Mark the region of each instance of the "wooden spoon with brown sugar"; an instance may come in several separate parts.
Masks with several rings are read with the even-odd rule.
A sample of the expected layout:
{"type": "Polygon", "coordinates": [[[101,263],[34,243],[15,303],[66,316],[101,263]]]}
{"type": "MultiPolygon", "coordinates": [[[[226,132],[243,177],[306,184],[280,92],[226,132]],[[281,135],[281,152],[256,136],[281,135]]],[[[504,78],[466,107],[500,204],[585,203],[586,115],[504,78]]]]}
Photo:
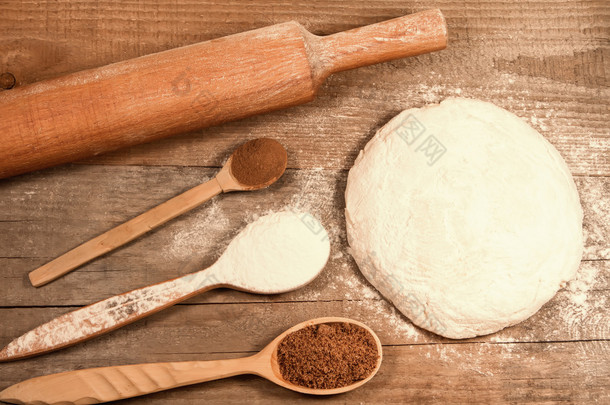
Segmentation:
{"type": "Polygon", "coordinates": [[[178,216],[191,210],[223,192],[256,190],[267,187],[281,177],[287,165],[287,152],[281,144],[274,140],[266,138],[258,138],[243,144],[234,151],[216,177],[181,194],[122,224],[86,242],[31,272],[29,277],[32,284],[38,287],[54,280],[91,260],[115,249],[178,216]]]}
{"type": "MultiPolygon", "coordinates": [[[[14,385],[0,392],[0,401],[18,404],[91,404],[119,400],[189,385],[245,374],[258,375],[282,387],[305,394],[316,395],[331,395],[344,393],[360,387],[372,379],[379,369],[382,359],[382,345],[374,331],[364,324],[351,319],[334,317],[327,317],[309,320],[296,325],[281,334],[259,352],[248,357],[207,361],[195,361],[137,364],[77,370],[33,378],[14,385]],[[339,354],[332,355],[330,348],[323,345],[317,350],[320,355],[316,361],[323,361],[301,371],[309,378],[322,378],[337,379],[334,375],[325,376],[321,369],[339,370],[341,374],[349,376],[348,380],[342,378],[337,381],[347,383],[338,385],[333,388],[309,388],[286,379],[279,358],[281,354],[280,346],[289,336],[312,326],[339,323],[361,330],[366,337],[365,346],[357,347],[347,361],[339,354]],[[353,373],[354,369],[367,371],[363,374],[353,373]],[[310,369],[317,370],[313,374],[310,369]],[[363,363],[369,367],[363,368],[363,363]]],[[[332,341],[343,337],[335,335],[324,340],[332,346],[332,341]]],[[[310,357],[307,353],[303,353],[304,358],[310,357]]]]}

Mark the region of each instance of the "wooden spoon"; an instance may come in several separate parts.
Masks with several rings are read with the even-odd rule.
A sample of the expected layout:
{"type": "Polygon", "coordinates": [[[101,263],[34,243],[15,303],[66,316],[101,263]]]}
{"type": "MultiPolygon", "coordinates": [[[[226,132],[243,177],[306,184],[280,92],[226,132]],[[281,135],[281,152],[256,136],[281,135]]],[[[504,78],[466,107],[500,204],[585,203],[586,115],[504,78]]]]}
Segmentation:
{"type": "Polygon", "coordinates": [[[29,278],[33,286],[38,287],[48,283],[73,270],[87,262],[129,242],[172,219],[204,203],[222,192],[258,190],[267,187],[276,181],[284,173],[287,162],[287,152],[277,141],[265,138],[259,138],[243,144],[234,151],[216,177],[177,196],[126,222],[86,242],[31,272],[29,278]]]}
{"type": "Polygon", "coordinates": [[[183,386],[245,374],[257,375],[285,388],[305,394],[322,395],[338,394],[353,390],[368,382],[378,372],[382,359],[382,348],[380,340],[372,330],[361,322],[349,319],[336,317],[325,317],[303,322],[289,329],[277,337],[262,350],[255,355],[243,358],[223,360],[152,363],[86,369],[32,378],[9,387],[0,393],[0,400],[11,403],[62,404],[91,404],[124,399],[183,386]],[[281,341],[289,334],[311,325],[337,322],[355,324],[367,330],[375,340],[379,357],[376,366],[368,377],[350,385],[332,389],[314,389],[296,385],[284,379],[280,372],[277,356],[277,348],[281,341]]]}
{"type": "Polygon", "coordinates": [[[281,211],[261,217],[244,228],[231,242],[219,259],[208,268],[157,284],[133,290],[123,294],[117,295],[60,316],[35,328],[15,339],[0,351],[0,362],[10,361],[42,354],[76,344],[119,328],[204,292],[223,287],[258,294],[278,294],[294,290],[307,284],[317,277],[324,267],[330,254],[330,242],[325,228],[310,214],[290,211],[281,211]]]}

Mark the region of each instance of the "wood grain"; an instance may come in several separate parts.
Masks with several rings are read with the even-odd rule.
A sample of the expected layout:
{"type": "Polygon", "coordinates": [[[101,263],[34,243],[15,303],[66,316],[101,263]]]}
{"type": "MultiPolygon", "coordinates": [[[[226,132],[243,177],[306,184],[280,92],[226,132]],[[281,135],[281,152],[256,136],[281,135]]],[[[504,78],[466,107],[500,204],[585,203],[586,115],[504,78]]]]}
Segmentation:
{"type": "MultiPolygon", "coordinates": [[[[553,1],[530,2],[519,5],[495,1],[461,3],[454,0],[435,3],[446,15],[449,26],[449,48],[440,53],[411,58],[333,76],[322,88],[317,99],[308,105],[249,119],[146,145],[142,145],[92,159],[92,163],[219,166],[218,145],[228,149],[247,139],[263,136],[273,136],[294,152],[293,168],[348,168],[359,150],[374,131],[403,109],[441,100],[446,96],[459,95],[484,99],[504,107],[530,122],[557,147],[575,175],[610,175],[610,136],[607,123],[610,94],[607,79],[610,31],[606,23],[610,15],[610,5],[605,1],[569,2],[558,4],[553,1]]],[[[413,2],[408,5],[389,1],[370,2],[366,1],[315,3],[306,8],[274,1],[243,6],[240,2],[225,4],[182,4],[177,8],[167,1],[150,7],[110,2],[101,10],[91,2],[80,3],[77,9],[64,0],[47,7],[53,10],[45,11],[23,4],[19,7],[9,3],[0,30],[0,53],[7,55],[6,70],[14,74],[20,84],[164,50],[283,21],[296,20],[316,34],[327,34],[380,21],[430,7],[429,2],[413,2]],[[99,21],[92,27],[87,27],[88,21],[99,21]]]]}
{"type": "MultiPolygon", "coordinates": [[[[357,273],[355,265],[346,251],[346,239],[343,213],[346,172],[322,170],[289,170],[274,184],[266,189],[252,192],[224,194],[129,244],[40,289],[28,288],[27,272],[88,239],[210,178],[218,170],[213,168],[127,167],[105,166],[72,166],[19,177],[2,183],[2,198],[0,202],[0,243],[5,271],[0,274],[6,287],[3,297],[4,305],[82,305],[142,286],[158,282],[207,267],[215,261],[237,233],[257,215],[287,207],[304,207],[319,217],[329,230],[334,242],[327,273],[344,276],[357,273]],[[96,189],[96,199],[91,198],[91,188],[96,189]],[[126,191],[117,196],[116,189],[126,191]]],[[[606,199],[610,192],[610,177],[575,177],[584,210],[585,260],[597,261],[610,259],[610,222],[610,206],[606,199]]],[[[331,277],[316,285],[314,289],[328,289],[331,277]]],[[[345,291],[339,291],[328,299],[337,299],[345,291]]]]}
{"type": "MultiPolygon", "coordinates": [[[[610,403],[609,303],[610,273],[610,98],[609,79],[610,4],[605,1],[558,2],[550,0],[510,2],[496,0],[423,2],[365,1],[290,2],[272,1],[193,2],[179,1],[61,1],[36,3],[0,1],[0,73],[12,73],[18,85],[294,19],[321,36],[437,6],[445,13],[449,27],[449,46],[445,51],[332,75],[312,103],[104,155],[89,160],[0,182],[0,345],[38,325],[72,309],[115,294],[209,266],[237,232],[256,215],[288,205],[302,205],[315,211],[335,236],[329,265],[318,279],[304,289],[279,296],[257,296],[229,291],[214,291],[90,342],[37,358],[0,365],[0,389],[32,376],[81,368],[154,361],[209,360],[243,356],[262,348],[273,336],[297,322],[317,316],[340,315],[364,321],[380,335],[386,357],[378,375],[362,389],[328,400],[334,403],[610,403]],[[346,252],[342,211],[346,171],[374,132],[399,111],[457,95],[480,98],[509,109],[541,132],[562,153],[574,175],[584,209],[585,255],[577,276],[531,319],[490,336],[455,343],[415,328],[370,288],[346,252]],[[278,185],[256,193],[226,195],[39,290],[30,287],[26,272],[85,240],[209,178],[240,142],[262,136],[278,139],[288,150],[290,169],[278,185]],[[209,230],[209,238],[200,237],[203,229],[209,230]]],[[[280,389],[257,377],[239,377],[156,394],[124,403],[192,404],[204,398],[211,403],[243,403],[243,397],[254,403],[312,402],[311,398],[280,389]]]]}
{"type": "Polygon", "coordinates": [[[311,34],[296,22],[288,22],[148,55],[70,74],[20,87],[0,95],[0,137],[3,147],[0,151],[0,179],[97,155],[118,149],[246,117],[305,103],[313,99],[324,79],[332,73],[444,49],[447,42],[446,22],[438,8],[425,11],[322,37],[311,34]]]}
{"type": "MultiPolygon", "coordinates": [[[[443,342],[408,344],[371,324],[371,316],[343,311],[345,316],[354,315],[354,319],[365,320],[379,334],[384,347],[384,361],[378,374],[367,386],[348,395],[329,399],[333,403],[357,401],[369,403],[402,403],[412,401],[433,401],[445,398],[460,402],[508,402],[529,403],[559,400],[585,403],[597,399],[601,404],[608,400],[608,342],[599,340],[540,342],[443,342]],[[567,358],[571,367],[565,366],[567,358]]],[[[277,333],[301,320],[336,312],[342,303],[311,305],[292,304],[209,305],[182,305],[169,309],[161,320],[162,313],[149,318],[145,325],[132,325],[96,340],[39,358],[3,365],[8,369],[3,380],[7,385],[17,382],[22,375],[29,377],[78,368],[153,361],[210,360],[251,354],[265,346],[277,333]],[[235,337],[236,330],[249,332],[235,337]]],[[[254,400],[280,403],[287,400],[307,401],[312,398],[296,396],[250,377],[226,381],[222,384],[211,383],[139,399],[132,403],[171,400],[180,403],[189,403],[203,397],[215,403],[238,402],[246,395],[254,400]],[[222,396],[233,389],[238,392],[222,396]]],[[[36,309],[24,309],[20,311],[3,311],[2,315],[11,314],[7,320],[12,321],[36,313],[36,309]]]]}

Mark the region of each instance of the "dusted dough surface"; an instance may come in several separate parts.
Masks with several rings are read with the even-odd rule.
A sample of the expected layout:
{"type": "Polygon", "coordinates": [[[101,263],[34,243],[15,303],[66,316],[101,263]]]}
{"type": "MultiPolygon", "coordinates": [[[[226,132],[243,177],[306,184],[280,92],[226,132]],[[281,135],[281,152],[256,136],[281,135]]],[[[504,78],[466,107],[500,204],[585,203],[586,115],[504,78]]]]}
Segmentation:
{"type": "Polygon", "coordinates": [[[346,221],[350,251],[366,278],[404,314],[420,327],[450,338],[465,338],[492,333],[525,320],[539,310],[577,270],[582,256],[582,210],[576,188],[568,168],[556,149],[536,131],[515,115],[490,103],[465,98],[449,98],[439,104],[404,111],[379,130],[358,157],[349,173],[346,191],[346,221]]]}

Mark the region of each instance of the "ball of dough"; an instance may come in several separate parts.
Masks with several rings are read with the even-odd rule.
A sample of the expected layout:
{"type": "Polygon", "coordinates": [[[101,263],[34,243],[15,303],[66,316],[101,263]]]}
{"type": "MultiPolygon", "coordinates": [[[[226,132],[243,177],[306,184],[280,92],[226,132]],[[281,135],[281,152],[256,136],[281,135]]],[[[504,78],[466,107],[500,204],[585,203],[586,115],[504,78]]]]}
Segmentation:
{"type": "Polygon", "coordinates": [[[492,333],[525,320],[555,295],[559,288],[574,276],[582,255],[582,210],[576,188],[568,168],[556,149],[537,132],[514,114],[487,102],[462,98],[449,98],[439,104],[404,111],[379,130],[359,155],[349,173],[346,191],[346,222],[350,251],[365,277],[405,315],[420,327],[449,338],[466,338],[492,333]]]}

